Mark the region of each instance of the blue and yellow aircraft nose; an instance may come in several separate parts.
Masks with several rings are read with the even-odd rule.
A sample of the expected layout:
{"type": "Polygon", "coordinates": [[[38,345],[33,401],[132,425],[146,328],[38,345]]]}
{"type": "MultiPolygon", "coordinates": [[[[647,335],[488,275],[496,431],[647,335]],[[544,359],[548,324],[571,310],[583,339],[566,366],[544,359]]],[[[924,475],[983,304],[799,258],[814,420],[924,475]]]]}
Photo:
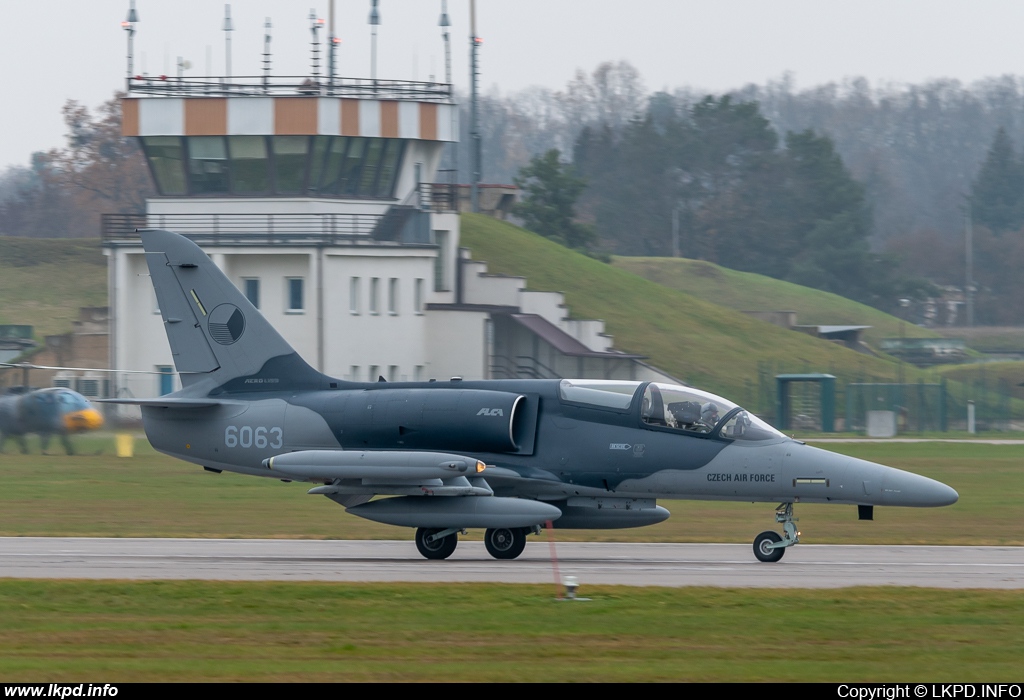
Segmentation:
{"type": "Polygon", "coordinates": [[[63,417],[64,427],[69,432],[81,432],[95,430],[101,427],[104,422],[102,416],[95,408],[89,408],[66,413],[63,417]]]}

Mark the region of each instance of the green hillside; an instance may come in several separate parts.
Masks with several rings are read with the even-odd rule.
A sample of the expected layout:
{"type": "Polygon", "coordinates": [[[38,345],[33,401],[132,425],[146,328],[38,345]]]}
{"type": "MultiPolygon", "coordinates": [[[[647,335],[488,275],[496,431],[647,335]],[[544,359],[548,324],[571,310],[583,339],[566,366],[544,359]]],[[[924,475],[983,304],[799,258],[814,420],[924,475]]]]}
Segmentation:
{"type": "MultiPolygon", "coordinates": [[[[771,372],[821,371],[836,374],[842,384],[848,381],[894,381],[896,374],[894,362],[857,353],[838,345],[752,319],[739,312],[651,281],[633,273],[577,253],[515,226],[482,216],[465,214],[462,219],[462,245],[472,250],[472,258],[488,262],[490,272],[527,277],[529,289],[563,292],[574,317],[603,319],[619,350],[646,355],[652,364],[692,384],[750,403],[758,377],[768,365],[771,372]]],[[[913,382],[926,375],[907,366],[904,377],[913,382]]]]}
{"type": "Polygon", "coordinates": [[[77,319],[79,306],[107,306],[107,283],[106,260],[102,252],[99,239],[82,240],[74,239],[35,239],[0,237],[0,324],[17,324],[32,325],[38,340],[47,335],[70,332],[72,321],[77,319]]]}
{"type": "Polygon", "coordinates": [[[879,339],[900,336],[901,332],[907,337],[938,337],[937,333],[910,323],[901,323],[900,319],[879,310],[837,295],[756,274],[727,269],[709,262],[679,258],[631,257],[615,256],[613,265],[661,284],[739,311],[797,311],[799,324],[846,325],[870,325],[864,336],[867,342],[877,348],[879,339]]]}

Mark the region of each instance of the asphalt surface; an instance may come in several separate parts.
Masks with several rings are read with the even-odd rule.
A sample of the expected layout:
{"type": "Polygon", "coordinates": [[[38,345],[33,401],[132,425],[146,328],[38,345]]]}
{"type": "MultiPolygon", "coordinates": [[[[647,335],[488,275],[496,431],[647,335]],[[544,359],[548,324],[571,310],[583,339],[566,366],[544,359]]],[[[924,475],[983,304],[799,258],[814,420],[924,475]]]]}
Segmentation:
{"type": "MultiPolygon", "coordinates": [[[[0,577],[25,578],[264,580],[285,581],[361,581],[554,583],[555,575],[550,544],[542,537],[531,537],[523,556],[513,561],[492,560],[480,542],[461,542],[453,557],[445,561],[422,560],[412,541],[218,540],[195,539],[0,538],[0,577]]],[[[1024,589],[1024,547],[799,545],[789,550],[780,563],[766,564],[755,561],[750,545],[724,544],[626,543],[557,543],[557,575],[577,577],[584,588],[588,584],[797,588],[833,588],[861,585],[884,585],[944,588],[1024,589]]]]}

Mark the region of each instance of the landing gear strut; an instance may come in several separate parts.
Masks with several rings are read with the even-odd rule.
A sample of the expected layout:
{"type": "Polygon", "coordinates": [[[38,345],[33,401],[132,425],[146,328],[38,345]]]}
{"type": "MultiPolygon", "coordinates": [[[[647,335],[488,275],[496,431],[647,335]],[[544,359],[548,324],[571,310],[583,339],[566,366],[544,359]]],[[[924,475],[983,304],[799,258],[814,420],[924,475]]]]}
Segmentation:
{"type": "Polygon", "coordinates": [[[484,540],[486,549],[491,556],[497,559],[509,560],[517,558],[524,550],[526,542],[527,528],[495,528],[486,530],[484,540]]]}
{"type": "Polygon", "coordinates": [[[799,542],[799,534],[794,523],[799,520],[793,517],[793,503],[782,503],[776,509],[775,516],[776,522],[783,525],[785,536],[781,536],[772,531],[766,531],[759,534],[753,542],[753,550],[756,558],[763,562],[777,562],[783,557],[786,548],[799,542]]]}
{"type": "Polygon", "coordinates": [[[416,546],[421,555],[428,559],[442,560],[448,558],[455,550],[457,546],[459,529],[434,529],[421,527],[417,529],[415,537],[416,546]]]}

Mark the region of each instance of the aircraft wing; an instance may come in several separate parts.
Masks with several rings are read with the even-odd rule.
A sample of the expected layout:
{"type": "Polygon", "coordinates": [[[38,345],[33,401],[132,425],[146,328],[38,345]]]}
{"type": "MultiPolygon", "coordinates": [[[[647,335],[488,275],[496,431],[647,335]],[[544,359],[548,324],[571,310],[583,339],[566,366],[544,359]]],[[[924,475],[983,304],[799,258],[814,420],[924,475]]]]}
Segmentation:
{"type": "Polygon", "coordinates": [[[103,403],[149,407],[183,409],[194,409],[207,408],[225,405],[241,404],[242,402],[213,399],[165,398],[142,399],[130,398],[106,399],[96,399],[96,403],[103,403]]]}

